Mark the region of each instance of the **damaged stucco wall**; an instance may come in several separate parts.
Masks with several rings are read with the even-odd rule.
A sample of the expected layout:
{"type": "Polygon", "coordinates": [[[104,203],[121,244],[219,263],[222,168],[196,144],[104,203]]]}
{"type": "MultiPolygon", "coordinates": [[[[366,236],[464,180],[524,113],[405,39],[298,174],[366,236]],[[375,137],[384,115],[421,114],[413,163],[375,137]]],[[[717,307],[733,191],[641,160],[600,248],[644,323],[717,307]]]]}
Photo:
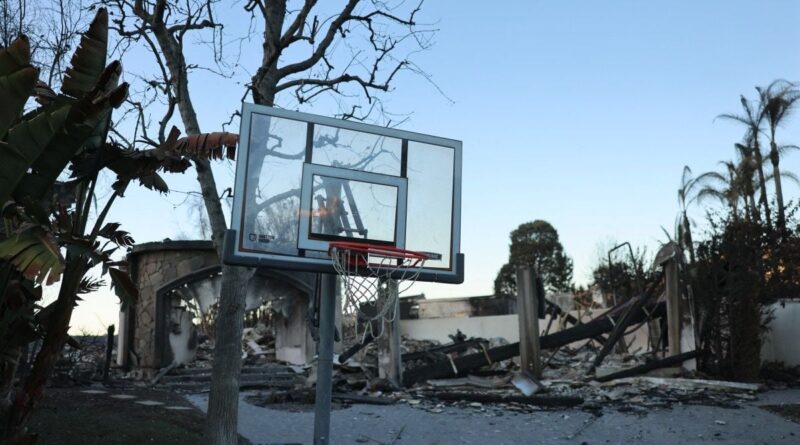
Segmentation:
{"type": "Polygon", "coordinates": [[[771,361],[782,362],[788,367],[800,366],[800,299],[783,299],[770,306],[774,319],[768,324],[769,330],[763,334],[761,353],[762,361],[771,361]]]}
{"type": "MultiPolygon", "coordinates": [[[[139,300],[128,310],[132,310],[133,333],[132,338],[126,340],[127,345],[119,345],[118,351],[129,351],[128,345],[133,349],[134,360],[132,364],[141,368],[147,373],[161,366],[160,359],[157,354],[156,337],[157,305],[157,291],[165,284],[199,269],[217,264],[218,260],[212,243],[208,241],[166,241],[140,244],[133,247],[128,258],[134,282],[139,291],[139,300]]],[[[122,357],[122,363],[131,357],[122,357]]],[[[131,322],[131,316],[126,319],[131,322]]]]}
{"type": "Polygon", "coordinates": [[[275,318],[275,340],[276,358],[281,361],[297,365],[303,365],[311,363],[316,352],[316,344],[308,328],[307,315],[308,302],[306,296],[299,296],[289,304],[285,305],[285,313],[281,312],[280,316],[275,318]]]}
{"type": "MultiPolygon", "coordinates": [[[[120,325],[125,331],[119,336],[117,363],[122,366],[132,366],[141,370],[144,377],[151,376],[156,370],[175,362],[181,364],[194,361],[197,345],[197,331],[193,321],[194,314],[186,305],[195,306],[201,315],[206,315],[219,298],[221,283],[217,253],[210,241],[166,241],[136,245],[130,251],[128,257],[132,278],[139,291],[139,300],[120,314],[120,325]]],[[[308,273],[260,270],[248,282],[246,310],[254,310],[271,300],[278,322],[276,335],[290,351],[275,351],[279,355],[289,355],[292,363],[307,364],[315,351],[314,342],[310,339],[306,315],[308,296],[313,290],[315,276],[308,273]]]]}

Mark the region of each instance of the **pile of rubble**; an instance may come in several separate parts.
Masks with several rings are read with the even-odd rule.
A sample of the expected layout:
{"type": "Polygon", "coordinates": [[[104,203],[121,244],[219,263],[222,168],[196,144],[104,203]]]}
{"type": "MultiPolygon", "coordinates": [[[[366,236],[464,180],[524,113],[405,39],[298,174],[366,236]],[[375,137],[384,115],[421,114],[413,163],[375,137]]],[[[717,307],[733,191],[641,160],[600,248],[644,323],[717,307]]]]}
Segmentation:
{"type": "Polygon", "coordinates": [[[242,337],[243,345],[243,365],[254,366],[263,365],[276,362],[275,354],[276,352],[275,343],[275,338],[271,330],[264,324],[259,322],[253,328],[244,328],[242,337]]]}
{"type": "MultiPolygon", "coordinates": [[[[409,388],[399,388],[378,375],[377,346],[369,345],[341,365],[336,358],[333,380],[334,401],[339,407],[352,403],[385,404],[402,403],[412,407],[438,413],[452,407],[478,410],[490,415],[503,415],[504,411],[524,412],[575,407],[593,412],[606,409],[644,413],[653,408],[668,408],[677,404],[696,404],[735,407],[740,403],[755,399],[757,392],[763,389],[760,385],[698,379],[694,376],[670,377],[636,376],[598,382],[597,369],[592,372],[592,363],[597,352],[589,343],[576,350],[564,346],[546,357],[547,365],[541,382],[522,375],[515,359],[494,363],[464,375],[424,381],[409,388]]],[[[430,341],[419,341],[403,338],[401,344],[404,367],[410,368],[446,357],[456,357],[481,351],[493,343],[483,339],[467,339],[456,335],[453,342],[444,345],[430,341]]],[[[258,405],[285,405],[293,409],[307,409],[314,401],[313,385],[317,379],[313,367],[307,367],[293,387],[269,387],[248,395],[249,402],[258,405]]],[[[605,371],[612,372],[620,368],[629,368],[644,365],[647,357],[642,354],[610,354],[604,362],[605,371]]],[[[679,371],[671,369],[672,375],[679,371]]]]}
{"type": "MultiPolygon", "coordinates": [[[[572,407],[592,411],[611,409],[643,413],[654,408],[668,408],[677,404],[697,404],[733,407],[744,401],[752,401],[763,387],[759,385],[699,379],[699,375],[683,373],[676,367],[640,375],[619,378],[621,370],[640,369],[655,361],[654,354],[611,353],[606,356],[601,366],[593,367],[599,349],[589,339],[576,349],[571,345],[545,351],[542,356],[544,370],[540,381],[520,373],[518,357],[492,362],[463,373],[455,369],[447,378],[428,378],[402,389],[379,375],[378,344],[370,341],[343,363],[336,356],[333,380],[334,401],[341,406],[353,403],[390,404],[399,403],[436,413],[451,407],[479,410],[486,413],[500,415],[505,411],[524,412],[572,407]]],[[[280,363],[275,359],[275,338],[266,326],[258,324],[243,331],[242,347],[244,363],[241,380],[242,389],[253,390],[248,396],[251,403],[266,405],[304,406],[314,403],[315,366],[293,366],[280,363]]],[[[478,354],[489,355],[487,351],[508,344],[504,339],[468,338],[457,331],[448,343],[401,338],[401,358],[405,372],[448,360],[452,363],[460,357],[478,354]]],[[[197,358],[190,366],[171,366],[145,384],[156,383],[171,390],[190,392],[207,391],[210,386],[213,345],[211,338],[202,336],[198,339],[197,358]]],[[[62,361],[63,375],[76,382],[97,381],[102,375],[105,352],[105,339],[99,337],[91,342],[87,340],[81,350],[68,350],[62,361]]],[[[772,374],[784,379],[779,385],[786,385],[787,370],[773,370],[772,374]]],[[[115,378],[119,384],[126,380],[126,376],[118,373],[115,378]]]]}
{"type": "MultiPolygon", "coordinates": [[[[52,379],[53,383],[60,386],[87,385],[91,383],[104,380],[106,367],[109,366],[107,354],[108,341],[106,336],[98,336],[83,335],[69,337],[67,346],[63,349],[56,363],[52,379]]],[[[38,350],[39,342],[32,343],[27,360],[20,368],[20,373],[26,373],[34,358],[33,352],[38,350]]]]}

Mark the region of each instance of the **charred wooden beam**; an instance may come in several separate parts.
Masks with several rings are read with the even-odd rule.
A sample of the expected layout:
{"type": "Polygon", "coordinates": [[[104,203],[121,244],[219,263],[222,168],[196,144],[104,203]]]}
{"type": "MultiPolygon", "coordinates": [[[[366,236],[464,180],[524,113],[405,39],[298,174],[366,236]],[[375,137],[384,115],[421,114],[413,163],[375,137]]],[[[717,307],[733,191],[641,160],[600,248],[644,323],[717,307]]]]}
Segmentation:
{"type": "MultiPolygon", "coordinates": [[[[447,359],[406,371],[404,375],[404,386],[409,386],[424,380],[464,375],[470,371],[500,361],[507,360],[519,355],[519,342],[493,348],[477,353],[451,359],[447,359]]],[[[542,350],[555,348],[611,331],[614,326],[612,318],[618,319],[633,301],[629,300],[610,310],[606,315],[561,331],[540,338],[540,346],[542,350]]],[[[643,321],[650,317],[657,318],[665,315],[665,304],[661,302],[642,307],[632,313],[632,323],[643,321]]]]}
{"type": "MultiPolygon", "coordinates": [[[[563,314],[566,321],[567,322],[573,325],[577,325],[582,323],[577,318],[569,313],[562,310],[558,305],[554,303],[549,300],[545,299],[547,309],[546,313],[551,314],[551,320],[552,322],[552,317],[561,315],[563,314]]],[[[598,335],[591,338],[602,344],[608,339],[604,335],[598,335]]]]}
{"type": "Polygon", "coordinates": [[[659,279],[653,280],[647,288],[644,293],[633,299],[633,301],[628,307],[619,319],[617,319],[613,330],[605,343],[603,343],[603,348],[596,355],[590,371],[594,371],[594,369],[600,365],[617,342],[621,340],[629,326],[640,321],[633,321],[633,312],[640,312],[642,307],[653,298],[657,288],[660,281],[660,276],[659,279]]]}
{"type": "Polygon", "coordinates": [[[585,399],[575,396],[560,396],[534,395],[530,396],[479,392],[453,391],[441,390],[443,391],[427,391],[423,393],[426,397],[431,397],[446,401],[461,401],[487,403],[519,403],[537,406],[548,407],[573,407],[582,404],[585,399]]]}
{"type": "Polygon", "coordinates": [[[347,360],[353,356],[369,344],[376,339],[370,331],[365,337],[363,341],[355,344],[339,355],[338,360],[338,364],[344,364],[347,360]]]}
{"type": "Polygon", "coordinates": [[[632,300],[632,303],[620,318],[616,320],[612,331],[608,339],[603,345],[601,349],[596,355],[590,369],[590,372],[602,363],[603,360],[624,335],[628,327],[633,324],[632,315],[635,312],[640,311],[647,297],[643,296],[632,300]]]}
{"type": "Polygon", "coordinates": [[[422,360],[427,359],[432,360],[441,359],[437,355],[455,352],[460,352],[472,347],[479,348],[483,344],[487,344],[488,340],[478,338],[440,346],[436,346],[425,350],[402,354],[402,361],[422,360]]]}
{"type": "Polygon", "coordinates": [[[660,279],[653,280],[643,294],[633,299],[620,317],[615,320],[615,325],[608,339],[595,357],[592,366],[590,370],[592,371],[601,364],[603,360],[611,350],[617,342],[619,342],[625,334],[628,327],[643,320],[638,320],[634,321],[634,314],[640,312],[642,307],[651,300],[655,292],[660,279]]]}
{"type": "Polygon", "coordinates": [[[355,394],[333,393],[331,399],[346,402],[376,405],[391,405],[396,403],[396,400],[388,397],[379,397],[355,394]]]}
{"type": "Polygon", "coordinates": [[[631,368],[614,373],[595,378],[594,380],[601,382],[605,382],[621,378],[630,377],[646,373],[652,370],[678,365],[688,360],[696,358],[699,355],[697,351],[691,351],[656,360],[631,368]]]}

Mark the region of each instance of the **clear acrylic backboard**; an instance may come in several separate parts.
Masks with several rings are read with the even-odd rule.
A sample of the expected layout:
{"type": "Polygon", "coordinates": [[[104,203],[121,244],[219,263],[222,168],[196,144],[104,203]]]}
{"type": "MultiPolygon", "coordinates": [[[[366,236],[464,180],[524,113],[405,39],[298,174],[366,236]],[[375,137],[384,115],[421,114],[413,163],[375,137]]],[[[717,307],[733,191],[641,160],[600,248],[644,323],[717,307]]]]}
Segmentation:
{"type": "Polygon", "coordinates": [[[430,255],[417,280],[453,283],[463,282],[463,256],[460,252],[461,167],[462,145],[460,141],[309,114],[250,104],[243,104],[231,226],[225,241],[225,263],[230,264],[270,267],[335,274],[328,251],[330,241],[343,241],[382,245],[422,252],[430,255]]]}

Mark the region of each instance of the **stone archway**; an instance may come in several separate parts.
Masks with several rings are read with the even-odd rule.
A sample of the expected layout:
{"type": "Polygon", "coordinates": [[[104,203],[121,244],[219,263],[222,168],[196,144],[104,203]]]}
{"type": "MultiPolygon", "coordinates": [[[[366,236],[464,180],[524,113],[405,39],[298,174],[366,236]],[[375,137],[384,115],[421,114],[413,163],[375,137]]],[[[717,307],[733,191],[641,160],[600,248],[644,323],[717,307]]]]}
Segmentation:
{"type": "MultiPolygon", "coordinates": [[[[191,321],[193,317],[180,301],[191,301],[194,306],[205,313],[216,304],[219,294],[221,269],[213,244],[208,241],[167,241],[134,245],[128,256],[132,277],[139,291],[139,300],[132,307],[121,310],[117,361],[119,365],[138,367],[147,378],[159,369],[175,362],[183,363],[192,360],[196,343],[195,328],[191,321]]],[[[278,359],[295,363],[306,363],[315,349],[305,321],[306,308],[315,287],[315,274],[260,269],[248,283],[247,311],[258,308],[268,301],[280,302],[280,314],[276,329],[276,347],[282,346],[278,359]]]]}

